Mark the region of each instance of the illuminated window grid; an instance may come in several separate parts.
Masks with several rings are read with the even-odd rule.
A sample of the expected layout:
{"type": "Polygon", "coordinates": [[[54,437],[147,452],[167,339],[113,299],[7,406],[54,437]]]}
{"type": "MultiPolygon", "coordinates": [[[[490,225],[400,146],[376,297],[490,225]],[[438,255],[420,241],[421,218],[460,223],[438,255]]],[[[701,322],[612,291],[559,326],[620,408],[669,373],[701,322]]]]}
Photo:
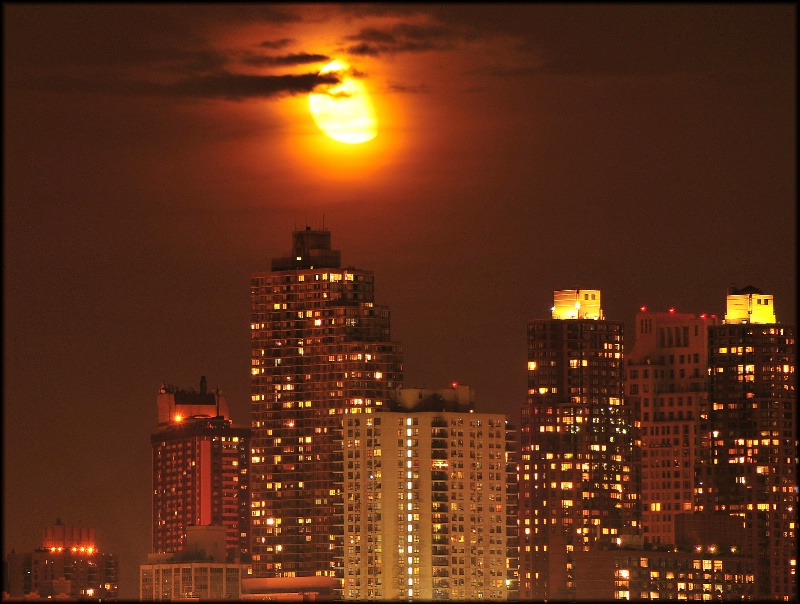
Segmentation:
{"type": "Polygon", "coordinates": [[[253,472],[259,479],[253,482],[253,498],[267,503],[266,513],[281,520],[282,527],[302,525],[306,540],[296,546],[283,543],[254,518],[254,572],[266,577],[306,572],[302,568],[328,567],[334,576],[341,573],[345,545],[335,532],[342,522],[342,487],[331,487],[331,480],[341,479],[341,453],[320,465],[319,459],[328,457],[335,449],[344,413],[369,413],[384,404],[388,390],[403,380],[399,347],[389,341],[389,310],[373,304],[373,275],[367,271],[303,268],[256,275],[252,281],[252,311],[251,396],[255,431],[253,472]],[[303,450],[286,451],[287,444],[300,433],[303,450]],[[270,504],[279,483],[282,499],[280,510],[270,504]],[[274,554],[277,545],[283,546],[280,556],[274,554]],[[294,426],[281,423],[294,420],[294,426]],[[308,556],[309,543],[314,555],[308,556]]]}

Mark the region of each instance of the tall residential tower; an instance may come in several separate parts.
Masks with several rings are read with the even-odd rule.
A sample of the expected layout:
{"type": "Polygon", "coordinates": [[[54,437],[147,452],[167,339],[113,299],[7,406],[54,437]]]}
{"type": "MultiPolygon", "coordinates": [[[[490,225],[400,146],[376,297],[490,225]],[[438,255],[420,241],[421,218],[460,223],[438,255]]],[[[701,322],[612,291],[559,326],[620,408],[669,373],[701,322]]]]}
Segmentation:
{"type": "Polygon", "coordinates": [[[272,260],[272,270],[251,276],[251,417],[253,433],[252,450],[252,560],[255,577],[296,577],[323,576],[343,578],[343,476],[342,423],[346,416],[368,416],[388,405],[389,393],[402,383],[402,350],[390,337],[390,310],[374,303],[374,273],[341,265],[340,252],[331,248],[331,232],[307,228],[293,233],[290,256],[272,260]]]}
{"type": "Polygon", "coordinates": [[[575,552],[617,544],[636,530],[636,493],[632,483],[632,442],[630,413],[623,401],[623,339],[622,322],[604,320],[599,291],[575,289],[555,292],[551,319],[532,320],[528,324],[528,398],[522,411],[520,477],[520,599],[575,598],[575,552]]]}
{"type": "Polygon", "coordinates": [[[704,512],[727,514],[744,520],[758,565],[756,576],[756,598],[797,601],[798,454],[795,327],[776,322],[773,296],[752,287],[728,290],[725,324],[709,327],[709,404],[706,433],[709,446],[698,491],[699,504],[704,512]]]}

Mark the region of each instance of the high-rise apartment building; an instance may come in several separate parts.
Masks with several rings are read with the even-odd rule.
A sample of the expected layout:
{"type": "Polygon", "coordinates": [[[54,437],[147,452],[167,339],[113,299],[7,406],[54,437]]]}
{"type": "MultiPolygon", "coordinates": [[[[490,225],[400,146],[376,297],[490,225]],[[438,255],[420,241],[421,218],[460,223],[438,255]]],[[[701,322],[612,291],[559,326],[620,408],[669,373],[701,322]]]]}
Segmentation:
{"type": "Polygon", "coordinates": [[[575,598],[574,552],[617,544],[638,530],[636,514],[637,494],[633,484],[631,414],[623,399],[623,327],[621,322],[604,320],[599,290],[576,290],[555,291],[552,319],[531,320],[528,324],[528,398],[522,411],[520,477],[520,598],[525,599],[575,598]]]}
{"type": "Polygon", "coordinates": [[[447,599],[476,601],[517,599],[518,591],[517,489],[515,432],[503,414],[474,413],[470,389],[463,385],[445,390],[404,389],[397,392],[390,411],[372,415],[356,414],[345,417],[343,434],[346,466],[344,473],[345,512],[344,523],[345,558],[344,599],[358,600],[427,601],[447,599]]]}
{"type": "Polygon", "coordinates": [[[390,392],[402,384],[402,348],[391,340],[389,308],[375,304],[373,272],[342,266],[340,252],[332,249],[330,231],[308,229],[293,233],[290,256],[272,260],[272,271],[254,274],[251,281],[251,417],[253,433],[252,450],[252,562],[255,577],[294,577],[325,576],[343,579],[343,461],[342,438],[343,420],[352,417],[369,417],[387,406],[390,392]]]}
{"type": "Polygon", "coordinates": [[[152,503],[152,547],[154,553],[176,553],[184,550],[188,527],[218,525],[226,527],[227,559],[232,562],[247,558],[249,550],[249,496],[248,481],[250,428],[234,427],[228,417],[228,403],[219,391],[209,392],[203,376],[199,392],[182,390],[163,384],[157,397],[159,428],[151,437],[153,498],[152,503]]]}
{"type": "Polygon", "coordinates": [[[699,459],[699,427],[701,415],[707,408],[708,354],[708,326],[718,322],[715,316],[676,313],[674,309],[664,312],[654,312],[642,307],[635,317],[635,340],[631,351],[626,354],[626,402],[633,410],[635,427],[639,442],[636,469],[640,486],[642,536],[645,543],[661,545],[675,544],[675,522],[677,514],[694,512],[695,469],[699,459]]]}
{"type": "Polygon", "coordinates": [[[795,327],[777,323],[773,297],[753,287],[729,290],[724,324],[709,327],[709,391],[708,420],[704,430],[708,445],[698,486],[699,508],[705,512],[730,514],[744,519],[757,562],[755,598],[796,601],[797,597],[798,458],[795,327]]]}

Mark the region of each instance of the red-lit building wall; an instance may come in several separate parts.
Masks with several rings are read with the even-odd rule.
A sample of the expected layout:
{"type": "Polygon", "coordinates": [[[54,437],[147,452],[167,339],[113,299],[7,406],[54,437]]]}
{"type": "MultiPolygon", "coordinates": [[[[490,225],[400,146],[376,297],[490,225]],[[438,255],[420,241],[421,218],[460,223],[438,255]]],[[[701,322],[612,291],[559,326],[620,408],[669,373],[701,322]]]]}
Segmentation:
{"type": "Polygon", "coordinates": [[[181,418],[152,436],[153,456],[153,553],[174,553],[184,551],[187,526],[223,525],[227,528],[226,545],[229,561],[240,560],[249,554],[249,429],[232,427],[229,420],[207,417],[203,418],[181,418]]]}
{"type": "Polygon", "coordinates": [[[639,446],[636,469],[641,495],[642,538],[646,544],[675,544],[675,519],[677,515],[694,511],[695,470],[698,462],[699,435],[698,426],[707,404],[708,326],[719,321],[716,317],[678,313],[673,310],[654,313],[643,308],[635,317],[635,338],[632,348],[626,355],[626,397],[633,410],[639,446]]]}

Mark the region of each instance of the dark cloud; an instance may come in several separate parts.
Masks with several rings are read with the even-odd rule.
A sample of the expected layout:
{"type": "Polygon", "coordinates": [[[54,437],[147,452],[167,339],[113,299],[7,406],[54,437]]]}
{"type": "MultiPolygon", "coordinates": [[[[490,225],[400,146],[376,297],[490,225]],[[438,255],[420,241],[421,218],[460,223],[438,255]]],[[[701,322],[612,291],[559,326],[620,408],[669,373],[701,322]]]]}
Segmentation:
{"type": "Polygon", "coordinates": [[[163,63],[167,63],[169,71],[189,73],[217,71],[221,70],[230,63],[230,59],[227,54],[211,49],[190,50],[186,51],[178,49],[161,50],[157,55],[153,53],[152,58],[153,64],[163,63]]]}
{"type": "Polygon", "coordinates": [[[389,32],[379,30],[375,28],[364,28],[357,35],[347,36],[346,39],[354,41],[357,40],[367,43],[372,43],[393,44],[397,42],[396,36],[389,32]]]}
{"type": "Polygon", "coordinates": [[[366,43],[362,43],[354,46],[347,47],[346,51],[351,55],[366,56],[377,56],[381,54],[381,48],[366,43]]]}
{"type": "Polygon", "coordinates": [[[390,83],[388,87],[390,91],[400,93],[410,93],[414,94],[419,93],[429,93],[430,89],[427,85],[423,84],[415,85],[407,85],[394,83],[390,83]]]}
{"type": "Polygon", "coordinates": [[[386,29],[370,28],[363,28],[359,33],[345,37],[347,42],[357,42],[346,48],[347,52],[354,55],[367,56],[378,56],[382,54],[396,54],[406,52],[422,52],[434,50],[444,50],[452,48],[455,42],[467,40],[473,37],[462,29],[437,25],[418,25],[402,23],[386,29]]]}
{"type": "Polygon", "coordinates": [[[292,44],[296,41],[289,38],[283,38],[278,40],[268,40],[263,42],[258,45],[261,47],[276,50],[283,48],[292,44]]]}
{"type": "Polygon", "coordinates": [[[243,63],[256,66],[271,65],[286,66],[301,65],[313,63],[326,62],[330,60],[329,56],[320,54],[299,53],[280,56],[258,55],[252,55],[243,59],[243,63]]]}
{"type": "Polygon", "coordinates": [[[262,98],[288,94],[301,94],[310,92],[319,86],[339,83],[339,78],[334,74],[268,75],[254,75],[223,72],[213,75],[202,75],[185,79],[179,83],[151,88],[155,92],[160,92],[182,97],[234,100],[238,101],[250,98],[262,98]]]}

